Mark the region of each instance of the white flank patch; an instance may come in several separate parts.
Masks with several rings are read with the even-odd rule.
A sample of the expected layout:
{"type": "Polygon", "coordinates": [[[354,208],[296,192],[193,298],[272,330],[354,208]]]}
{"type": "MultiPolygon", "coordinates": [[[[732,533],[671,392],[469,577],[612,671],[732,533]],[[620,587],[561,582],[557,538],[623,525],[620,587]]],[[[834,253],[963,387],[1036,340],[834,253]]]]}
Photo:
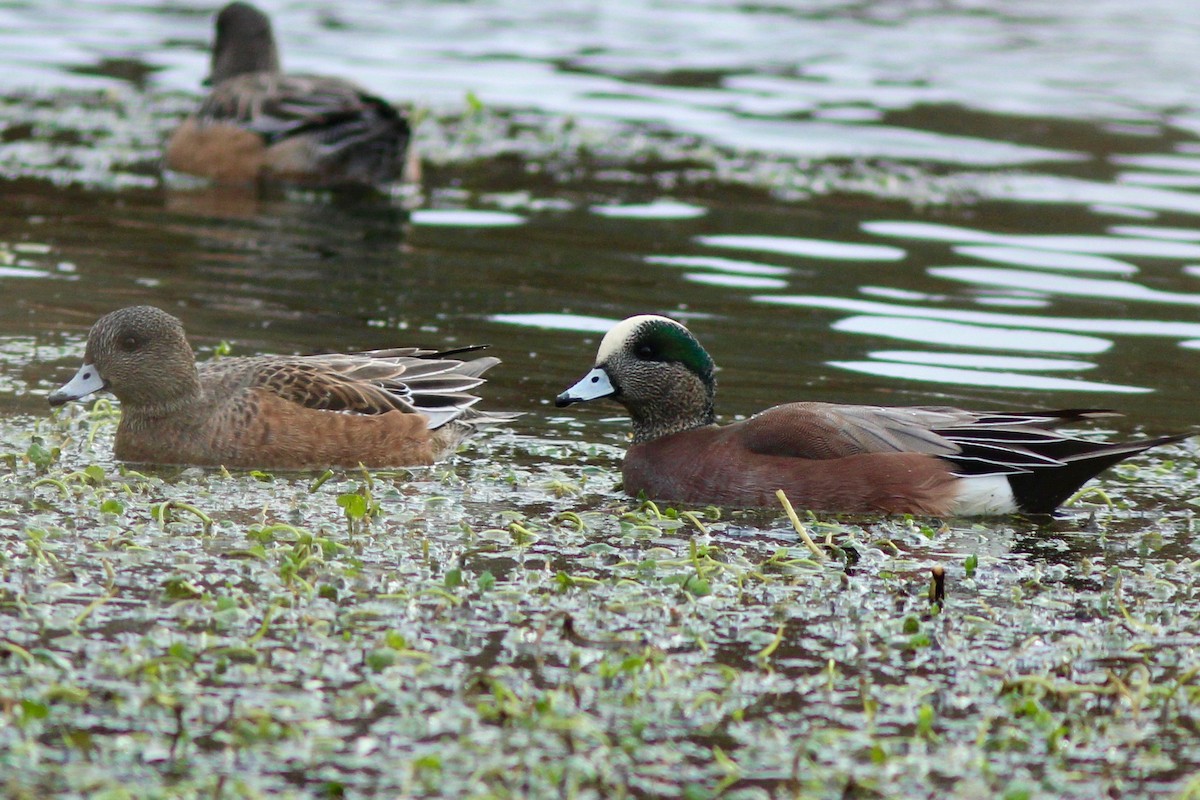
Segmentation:
{"type": "Polygon", "coordinates": [[[953,509],[954,515],[965,516],[980,516],[1013,514],[1019,510],[1006,475],[966,476],[960,480],[957,502],[953,509]]]}

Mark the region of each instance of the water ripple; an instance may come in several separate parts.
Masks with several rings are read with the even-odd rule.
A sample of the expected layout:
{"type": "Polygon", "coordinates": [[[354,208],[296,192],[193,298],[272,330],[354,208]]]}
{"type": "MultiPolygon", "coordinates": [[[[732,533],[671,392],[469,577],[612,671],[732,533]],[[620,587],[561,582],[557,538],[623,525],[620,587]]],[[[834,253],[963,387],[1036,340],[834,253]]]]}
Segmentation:
{"type": "Polygon", "coordinates": [[[935,267],[928,270],[929,275],[957,281],[1062,295],[1125,300],[1127,301],[1190,305],[1200,305],[1200,294],[1160,291],[1133,282],[1084,278],[1018,270],[984,267],[935,267]]]}
{"type": "Polygon", "coordinates": [[[1086,255],[1077,253],[1041,250],[1007,246],[989,245],[958,245],[953,248],[956,253],[985,260],[1014,265],[1050,269],[1125,274],[1137,273],[1137,267],[1127,262],[1102,256],[1086,255]]]}
{"type": "Polygon", "coordinates": [[[871,358],[883,361],[972,369],[991,370],[1062,371],[1081,371],[1093,369],[1097,366],[1090,362],[1060,359],[972,354],[954,354],[917,351],[874,351],[869,354],[871,358]]]}
{"type": "Polygon", "coordinates": [[[829,361],[830,366],[874,376],[959,386],[972,386],[1043,391],[1069,391],[1115,393],[1147,393],[1154,390],[1143,387],[1103,383],[1009,372],[955,368],[918,364],[877,361],[829,361]]]}
{"type": "Polygon", "coordinates": [[[893,247],[795,237],[755,235],[710,235],[697,237],[696,241],[707,246],[774,253],[801,257],[850,261],[895,261],[903,259],[907,251],[893,247]]]}
{"type": "Polygon", "coordinates": [[[979,243],[1088,254],[1136,256],[1148,258],[1200,258],[1200,245],[1180,242],[1140,238],[1125,238],[1083,235],[1008,235],[934,223],[903,221],[869,221],[862,224],[863,230],[874,235],[928,241],[979,243]]]}
{"type": "Polygon", "coordinates": [[[1200,323],[1138,319],[1101,319],[1026,315],[939,308],[909,306],[828,296],[798,295],[755,295],[752,299],[757,302],[778,305],[837,310],[865,314],[946,320],[1008,328],[1021,328],[1128,336],[1157,336],[1187,338],[1200,337],[1200,323]]]}
{"type": "Polygon", "coordinates": [[[525,224],[526,219],[520,215],[507,212],[459,209],[421,209],[412,212],[410,218],[411,224],[423,226],[462,227],[511,227],[525,224]]]}
{"type": "Polygon", "coordinates": [[[1090,336],[1007,327],[991,327],[934,320],[872,315],[856,315],[839,320],[831,326],[834,330],[946,346],[1033,352],[1084,353],[1094,354],[1107,351],[1113,345],[1110,340],[1090,336]]]}
{"type": "Polygon", "coordinates": [[[734,274],[772,276],[780,276],[789,274],[794,271],[787,267],[718,257],[698,256],[647,256],[644,260],[648,263],[689,268],[707,269],[734,274]]]}
{"type": "Polygon", "coordinates": [[[685,273],[685,279],[696,283],[742,289],[780,289],[788,287],[788,283],[781,279],[755,276],[713,273],[685,273]]]}
{"type": "Polygon", "coordinates": [[[702,217],[709,212],[704,207],[671,200],[661,199],[646,204],[600,205],[590,207],[592,212],[604,217],[624,219],[679,220],[702,217]]]}
{"type": "Polygon", "coordinates": [[[490,321],[504,324],[555,330],[591,333],[605,333],[620,320],[610,318],[582,315],[555,313],[521,313],[516,314],[496,314],[485,317],[490,321]]]}

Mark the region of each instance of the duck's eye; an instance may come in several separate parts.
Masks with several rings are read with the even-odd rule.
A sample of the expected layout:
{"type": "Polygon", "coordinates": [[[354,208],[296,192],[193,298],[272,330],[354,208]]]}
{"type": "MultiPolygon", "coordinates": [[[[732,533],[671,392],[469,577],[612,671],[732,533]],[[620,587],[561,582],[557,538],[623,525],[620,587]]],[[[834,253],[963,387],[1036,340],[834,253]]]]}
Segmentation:
{"type": "Polygon", "coordinates": [[[654,356],[654,350],[649,344],[641,344],[634,350],[638,358],[645,360],[651,360],[654,356]]]}
{"type": "Polygon", "coordinates": [[[130,334],[123,337],[119,342],[121,349],[127,352],[132,352],[138,349],[141,343],[140,339],[135,335],[130,334]]]}

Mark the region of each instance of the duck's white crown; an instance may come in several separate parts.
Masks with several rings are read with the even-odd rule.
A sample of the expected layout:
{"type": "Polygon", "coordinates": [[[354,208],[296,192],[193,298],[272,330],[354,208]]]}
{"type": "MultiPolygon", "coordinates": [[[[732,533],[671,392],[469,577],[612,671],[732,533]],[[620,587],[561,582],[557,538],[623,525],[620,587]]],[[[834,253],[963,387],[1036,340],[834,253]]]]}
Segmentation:
{"type": "Polygon", "coordinates": [[[639,330],[645,325],[651,323],[664,323],[675,326],[686,331],[686,327],[673,319],[659,315],[647,315],[632,316],[618,323],[605,334],[598,348],[595,365],[599,366],[626,347],[627,343],[636,336],[639,330]]]}

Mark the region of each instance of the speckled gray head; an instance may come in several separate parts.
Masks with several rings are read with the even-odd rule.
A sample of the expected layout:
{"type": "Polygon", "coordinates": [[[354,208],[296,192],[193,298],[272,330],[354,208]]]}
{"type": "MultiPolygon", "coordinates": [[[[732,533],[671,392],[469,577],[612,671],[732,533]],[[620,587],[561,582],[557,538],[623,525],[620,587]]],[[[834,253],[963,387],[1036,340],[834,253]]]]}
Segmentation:
{"type": "Polygon", "coordinates": [[[69,382],[48,396],[52,407],[83,398],[97,391],[111,390],[122,402],[160,400],[172,393],[176,384],[191,386],[195,379],[194,355],[186,340],[182,324],[177,318],[157,308],[149,306],[132,306],[109,313],[96,322],[89,332],[83,365],[69,382]],[[177,374],[183,375],[181,380],[163,380],[177,374]]]}
{"type": "Polygon", "coordinates": [[[714,368],[712,359],[686,327],[674,320],[659,315],[638,315],[623,320],[608,331],[599,345],[594,368],[578,382],[556,398],[556,406],[560,407],[610,396],[617,397],[621,395],[620,372],[636,361],[681,364],[707,385],[712,385],[714,368]]]}
{"type": "Polygon", "coordinates": [[[608,397],[625,406],[633,419],[635,442],[677,431],[712,423],[715,384],[713,360],[687,328],[677,321],[657,315],[638,315],[620,322],[605,335],[599,346],[594,368],[579,381],[556,398],[556,407],[608,397]]]}

